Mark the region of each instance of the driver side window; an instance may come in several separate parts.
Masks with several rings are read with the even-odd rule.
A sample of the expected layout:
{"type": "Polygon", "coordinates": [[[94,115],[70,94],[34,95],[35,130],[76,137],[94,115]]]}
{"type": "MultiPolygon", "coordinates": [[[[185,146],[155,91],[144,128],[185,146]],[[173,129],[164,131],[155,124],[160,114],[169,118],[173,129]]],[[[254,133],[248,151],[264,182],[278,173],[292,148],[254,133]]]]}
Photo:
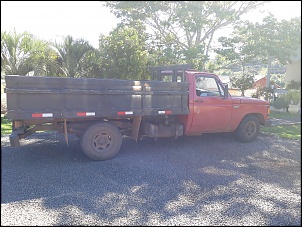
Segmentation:
{"type": "Polygon", "coordinates": [[[221,95],[222,88],[220,87],[219,86],[216,81],[215,78],[211,77],[200,76],[197,75],[195,80],[196,86],[196,95],[199,96],[203,97],[206,96],[221,96],[222,94],[221,95]]]}

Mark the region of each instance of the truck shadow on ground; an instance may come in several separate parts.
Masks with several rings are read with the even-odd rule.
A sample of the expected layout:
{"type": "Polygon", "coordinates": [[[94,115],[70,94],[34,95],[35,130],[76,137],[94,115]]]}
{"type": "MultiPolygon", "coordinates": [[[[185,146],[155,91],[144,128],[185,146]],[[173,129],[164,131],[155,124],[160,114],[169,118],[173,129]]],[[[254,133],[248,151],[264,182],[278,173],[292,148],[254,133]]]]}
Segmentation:
{"type": "Polygon", "coordinates": [[[2,179],[1,204],[17,202],[22,204],[29,200],[38,200],[41,206],[50,212],[60,211],[52,225],[157,225],[180,225],[189,223],[193,225],[266,225],[301,225],[301,200],[300,159],[293,147],[298,146],[300,142],[285,141],[275,138],[262,136],[252,143],[246,144],[235,141],[232,134],[221,133],[204,135],[200,137],[183,137],[178,139],[162,138],[156,140],[147,138],[137,142],[125,138],[120,152],[114,159],[98,162],[89,161],[81,152],[78,138],[71,138],[67,148],[62,135],[56,135],[52,140],[36,137],[35,143],[29,143],[17,148],[9,148],[5,139],[2,143],[2,179]],[[293,209],[300,209],[300,212],[292,212],[293,209]]]}

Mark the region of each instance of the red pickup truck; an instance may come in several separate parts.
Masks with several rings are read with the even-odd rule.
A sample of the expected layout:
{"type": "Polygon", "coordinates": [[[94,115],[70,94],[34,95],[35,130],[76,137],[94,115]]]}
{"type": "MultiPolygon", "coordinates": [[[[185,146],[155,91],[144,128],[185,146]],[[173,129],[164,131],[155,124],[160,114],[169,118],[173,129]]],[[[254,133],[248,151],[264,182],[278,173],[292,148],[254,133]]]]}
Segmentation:
{"type": "Polygon", "coordinates": [[[233,97],[229,94],[227,84],[223,84],[217,75],[190,69],[188,65],[174,65],[166,66],[151,67],[152,75],[152,80],[139,81],[110,79],[78,78],[46,77],[18,76],[6,76],[7,110],[7,117],[12,120],[12,132],[10,136],[10,142],[13,147],[20,146],[20,140],[38,131],[53,130],[64,133],[68,145],[68,133],[76,134],[80,139],[81,147],[84,153],[92,160],[105,160],[114,157],[120,150],[123,136],[128,136],[136,140],[145,137],[172,137],[200,135],[204,133],[235,132],[239,140],[243,142],[252,142],[258,137],[260,125],[267,126],[271,124],[269,118],[270,106],[268,101],[253,98],[241,97],[233,97]]]}

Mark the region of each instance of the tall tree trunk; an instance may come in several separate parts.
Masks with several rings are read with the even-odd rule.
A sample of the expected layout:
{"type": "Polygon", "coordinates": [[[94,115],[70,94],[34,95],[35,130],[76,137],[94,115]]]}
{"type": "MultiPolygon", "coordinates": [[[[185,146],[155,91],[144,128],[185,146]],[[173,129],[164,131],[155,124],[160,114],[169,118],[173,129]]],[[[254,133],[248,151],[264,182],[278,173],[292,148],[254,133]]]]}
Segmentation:
{"type": "Polygon", "coordinates": [[[266,87],[269,88],[270,84],[270,80],[271,66],[272,57],[270,56],[268,56],[268,60],[267,73],[266,83],[266,87]]]}

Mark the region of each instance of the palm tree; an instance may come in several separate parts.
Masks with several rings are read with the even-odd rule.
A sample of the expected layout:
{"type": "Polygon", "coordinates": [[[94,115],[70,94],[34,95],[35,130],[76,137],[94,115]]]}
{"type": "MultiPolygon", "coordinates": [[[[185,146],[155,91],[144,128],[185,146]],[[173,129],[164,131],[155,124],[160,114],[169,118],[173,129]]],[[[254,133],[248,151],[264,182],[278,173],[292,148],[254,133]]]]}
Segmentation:
{"type": "Polygon", "coordinates": [[[98,49],[94,49],[87,52],[84,57],[80,63],[81,72],[80,72],[82,77],[98,78],[103,77],[101,67],[101,53],[98,49]]]}
{"type": "Polygon", "coordinates": [[[51,57],[53,50],[51,50],[47,42],[35,38],[27,32],[19,33],[15,31],[13,33],[1,32],[1,73],[8,75],[28,75],[31,71],[34,75],[43,76],[47,75],[47,66],[57,67],[56,63],[51,57]]]}
{"type": "Polygon", "coordinates": [[[88,74],[93,71],[97,71],[98,66],[97,61],[99,57],[97,50],[90,45],[88,41],[81,39],[74,40],[71,36],[67,36],[64,40],[63,44],[54,43],[55,48],[56,46],[58,56],[62,61],[62,69],[65,75],[65,76],[74,78],[79,77],[92,77],[88,74]]]}

